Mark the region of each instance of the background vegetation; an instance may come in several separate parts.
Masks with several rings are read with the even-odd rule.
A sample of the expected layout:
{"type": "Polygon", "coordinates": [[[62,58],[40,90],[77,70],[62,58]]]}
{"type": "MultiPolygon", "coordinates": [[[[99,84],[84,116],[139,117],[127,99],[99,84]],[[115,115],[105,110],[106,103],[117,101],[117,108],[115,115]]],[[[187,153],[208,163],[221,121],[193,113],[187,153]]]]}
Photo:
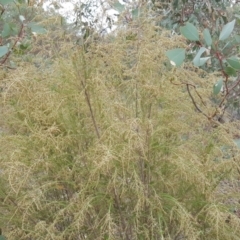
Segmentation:
{"type": "Polygon", "coordinates": [[[213,86],[219,77],[218,73],[195,67],[192,63],[186,63],[178,68],[172,67],[166,56],[167,51],[178,47],[187,48],[189,41],[179,34],[171,35],[170,31],[158,26],[144,15],[128,23],[128,27],[102,38],[96,33],[81,39],[74,37],[58,18],[51,17],[51,26],[41,20],[41,25],[49,32],[32,39],[31,48],[22,55],[16,54],[11,56],[18,64],[15,69],[2,68],[1,116],[0,157],[0,186],[1,208],[0,225],[3,232],[2,239],[70,239],[164,239],[197,239],[239,239],[240,235],[239,202],[239,151],[236,144],[239,137],[239,122],[226,112],[224,121],[219,122],[217,118],[207,119],[201,112],[197,111],[183,82],[197,86],[197,91],[192,93],[195,98],[201,96],[200,106],[204,109],[204,113],[210,114],[216,111],[215,99],[222,96],[213,95],[213,86]]]}

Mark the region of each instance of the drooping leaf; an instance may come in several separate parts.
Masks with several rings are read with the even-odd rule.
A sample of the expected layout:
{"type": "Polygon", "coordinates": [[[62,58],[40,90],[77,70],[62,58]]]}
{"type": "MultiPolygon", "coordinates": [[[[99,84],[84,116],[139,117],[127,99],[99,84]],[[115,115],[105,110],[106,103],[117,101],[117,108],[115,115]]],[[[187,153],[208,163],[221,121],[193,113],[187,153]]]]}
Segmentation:
{"type": "Polygon", "coordinates": [[[4,5],[8,4],[13,3],[16,1],[14,0],[0,0],[0,4],[4,5]]]}
{"type": "Polygon", "coordinates": [[[213,87],[213,94],[216,95],[221,91],[223,85],[223,81],[221,78],[213,87]]]}
{"type": "Polygon", "coordinates": [[[236,77],[237,75],[236,70],[233,68],[229,66],[228,66],[224,68],[224,71],[228,76],[232,76],[236,77]]]}
{"type": "Polygon", "coordinates": [[[47,32],[46,29],[34,22],[32,22],[28,24],[28,27],[30,27],[32,32],[39,34],[43,34],[47,32]]]}
{"type": "Polygon", "coordinates": [[[212,39],[210,34],[209,29],[205,28],[207,29],[204,29],[203,34],[205,43],[209,46],[211,46],[212,42],[212,39]]]}
{"type": "Polygon", "coordinates": [[[205,58],[200,58],[199,61],[199,66],[201,66],[205,64],[211,57],[203,57],[205,58]]]}
{"type": "MultiPolygon", "coordinates": [[[[199,67],[197,66],[201,66],[200,60],[201,56],[207,49],[205,47],[201,47],[196,55],[193,60],[194,66],[199,67]]],[[[205,62],[210,58],[208,56],[208,58],[205,62]]]]}
{"type": "Polygon", "coordinates": [[[185,49],[181,48],[176,49],[170,50],[166,52],[166,55],[169,59],[171,64],[175,66],[180,66],[183,62],[185,58],[185,49]]]}
{"type": "Polygon", "coordinates": [[[234,18],[234,20],[230,22],[225,25],[224,26],[220,34],[219,39],[221,41],[225,40],[229,37],[232,32],[234,28],[235,22],[236,21],[234,18]]]}
{"type": "Polygon", "coordinates": [[[0,58],[4,56],[4,55],[8,53],[9,50],[7,46],[0,46],[0,58]]]}
{"type": "Polygon", "coordinates": [[[124,11],[125,10],[125,6],[119,3],[119,1],[117,1],[113,4],[113,8],[119,12],[120,13],[124,11]]]}
{"type": "Polygon", "coordinates": [[[231,57],[227,59],[226,60],[229,65],[233,68],[239,70],[240,70],[240,62],[238,58],[233,56],[234,57],[231,57]]]}
{"type": "Polygon", "coordinates": [[[199,41],[199,36],[197,28],[192,24],[188,22],[187,22],[185,26],[181,27],[180,26],[180,30],[181,34],[189,40],[194,41],[199,41]]]}

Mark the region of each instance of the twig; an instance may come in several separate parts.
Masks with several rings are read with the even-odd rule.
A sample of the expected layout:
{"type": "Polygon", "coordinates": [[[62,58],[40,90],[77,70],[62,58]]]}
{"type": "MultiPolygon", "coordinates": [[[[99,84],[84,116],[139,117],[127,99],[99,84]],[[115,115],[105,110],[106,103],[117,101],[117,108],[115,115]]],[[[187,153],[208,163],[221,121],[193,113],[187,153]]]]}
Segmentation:
{"type": "Polygon", "coordinates": [[[190,91],[190,87],[189,89],[190,84],[186,84],[187,90],[190,97],[192,101],[192,102],[197,110],[201,113],[202,113],[202,111],[197,105],[190,91]]]}
{"type": "Polygon", "coordinates": [[[186,84],[188,93],[192,101],[192,102],[197,110],[197,111],[201,113],[206,117],[209,119],[210,119],[209,116],[204,113],[197,105],[194,98],[193,97],[190,91],[189,85],[190,86],[192,85],[190,84],[186,84]]]}
{"type": "Polygon", "coordinates": [[[22,37],[24,26],[24,25],[22,22],[20,30],[18,34],[18,36],[15,41],[12,47],[5,56],[2,60],[1,62],[0,60],[0,64],[3,65],[6,61],[12,52],[15,47],[17,43],[22,37]]]}

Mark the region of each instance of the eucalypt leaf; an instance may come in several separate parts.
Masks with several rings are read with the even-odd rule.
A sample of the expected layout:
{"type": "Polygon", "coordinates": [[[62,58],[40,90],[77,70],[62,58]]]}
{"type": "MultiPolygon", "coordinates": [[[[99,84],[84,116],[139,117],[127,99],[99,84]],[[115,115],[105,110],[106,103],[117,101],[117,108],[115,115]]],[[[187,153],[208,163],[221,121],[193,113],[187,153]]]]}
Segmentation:
{"type": "Polygon", "coordinates": [[[32,33],[41,34],[42,34],[46,33],[46,29],[34,22],[32,22],[28,24],[28,27],[31,29],[32,33]]]}
{"type": "Polygon", "coordinates": [[[185,49],[181,48],[176,49],[170,50],[166,52],[166,56],[169,58],[170,62],[173,66],[177,66],[177,67],[181,65],[185,59],[185,49]]]}
{"type": "Polygon", "coordinates": [[[180,26],[180,30],[181,34],[189,40],[194,41],[199,41],[199,34],[197,28],[192,24],[188,22],[187,22],[185,26],[181,27],[180,26]]]}
{"type": "Polygon", "coordinates": [[[236,21],[234,18],[234,20],[230,22],[225,25],[224,26],[220,34],[219,39],[220,41],[224,41],[225,40],[229,37],[232,32],[234,28],[235,22],[236,21]]]}
{"type": "Polygon", "coordinates": [[[0,4],[4,5],[16,2],[13,0],[0,0],[0,4]]]}
{"type": "Polygon", "coordinates": [[[194,66],[198,67],[204,65],[210,57],[205,57],[201,58],[201,56],[207,49],[205,47],[201,47],[198,52],[194,59],[193,60],[194,66]]]}
{"type": "Polygon", "coordinates": [[[213,94],[216,95],[220,92],[223,86],[223,80],[222,79],[218,80],[218,81],[213,87],[213,94]]]}
{"type": "Polygon", "coordinates": [[[4,56],[4,55],[8,53],[9,50],[7,46],[0,46],[0,58],[4,56]]]}
{"type": "Polygon", "coordinates": [[[224,72],[229,76],[233,76],[236,77],[237,75],[237,73],[235,69],[229,66],[228,66],[224,68],[224,72]]]}
{"type": "Polygon", "coordinates": [[[1,33],[2,37],[5,38],[9,37],[9,36],[17,34],[17,28],[16,24],[12,23],[5,22],[7,23],[4,23],[2,32],[1,33]]]}
{"type": "Polygon", "coordinates": [[[233,56],[234,57],[227,58],[226,60],[227,62],[231,67],[235,69],[240,70],[240,62],[238,58],[233,56]]]}
{"type": "Polygon", "coordinates": [[[207,46],[211,46],[212,44],[212,39],[210,34],[209,29],[205,28],[207,29],[204,29],[203,33],[205,43],[206,41],[207,46]]]}

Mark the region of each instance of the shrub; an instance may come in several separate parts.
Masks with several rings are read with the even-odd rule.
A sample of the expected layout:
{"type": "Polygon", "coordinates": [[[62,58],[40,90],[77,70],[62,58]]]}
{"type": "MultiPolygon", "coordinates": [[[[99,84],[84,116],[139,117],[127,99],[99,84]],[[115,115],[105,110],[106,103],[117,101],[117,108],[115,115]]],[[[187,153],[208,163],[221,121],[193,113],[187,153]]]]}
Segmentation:
{"type": "Polygon", "coordinates": [[[2,210],[0,221],[7,239],[183,239],[236,239],[240,237],[239,218],[230,211],[222,201],[223,197],[216,190],[222,179],[235,179],[237,175],[237,152],[233,142],[233,135],[237,130],[237,122],[220,124],[207,119],[196,111],[190,100],[186,89],[171,84],[169,80],[181,81],[187,78],[198,84],[198,89],[204,97],[206,111],[212,112],[211,102],[212,84],[217,78],[189,65],[176,69],[169,69],[165,55],[166,50],[186,45],[181,35],[170,38],[168,32],[156,28],[145,22],[126,30],[119,31],[117,35],[89,44],[87,50],[80,46],[73,46],[71,57],[56,59],[50,69],[42,72],[31,66],[20,68],[8,74],[2,96],[3,103],[1,107],[3,113],[0,157],[2,210]],[[205,82],[206,77],[210,80],[208,87],[205,82]]]}

